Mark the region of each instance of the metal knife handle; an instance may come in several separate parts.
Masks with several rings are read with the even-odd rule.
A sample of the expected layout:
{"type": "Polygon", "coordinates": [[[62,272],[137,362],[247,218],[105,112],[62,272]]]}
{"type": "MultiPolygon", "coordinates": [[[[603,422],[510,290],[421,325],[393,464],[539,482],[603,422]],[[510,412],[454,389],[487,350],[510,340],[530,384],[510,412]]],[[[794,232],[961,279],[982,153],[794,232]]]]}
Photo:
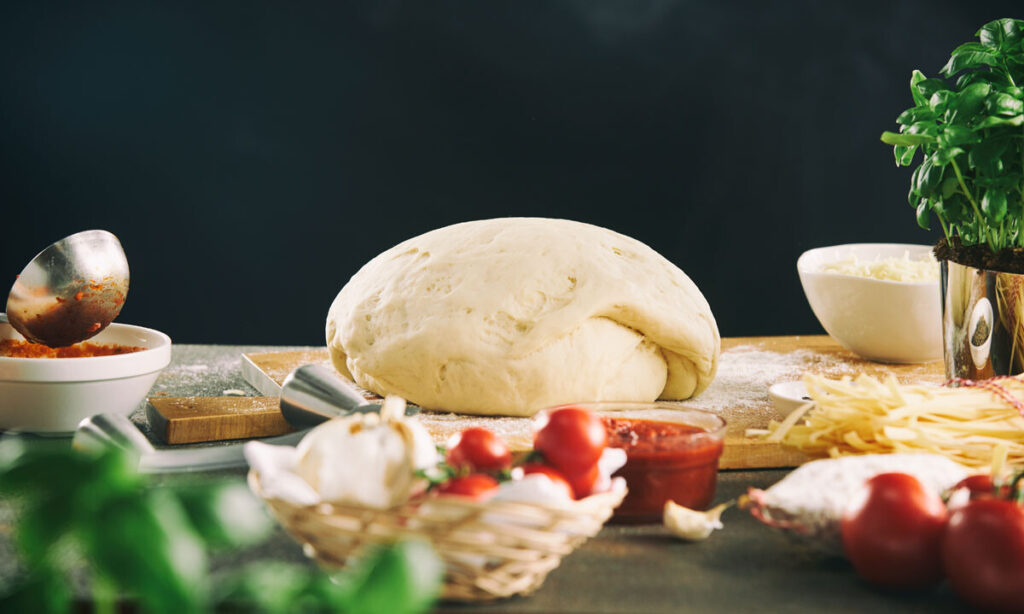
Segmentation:
{"type": "Polygon", "coordinates": [[[301,366],[290,373],[283,383],[280,398],[280,405],[282,416],[294,428],[301,429],[310,427],[335,417],[347,415],[356,411],[374,411],[380,406],[370,403],[353,387],[328,368],[314,364],[301,366]]]}
{"type": "Polygon", "coordinates": [[[155,452],[155,449],[146,437],[125,415],[107,413],[94,415],[83,419],[79,424],[72,441],[73,447],[86,450],[100,449],[111,445],[120,448],[137,457],[144,456],[155,452]]]}
{"type": "MultiPolygon", "coordinates": [[[[143,473],[171,473],[222,470],[245,467],[247,463],[244,454],[245,441],[215,446],[187,449],[158,450],[152,454],[142,456],[139,461],[139,471],[143,473]]],[[[296,445],[308,431],[298,431],[283,435],[259,439],[261,442],[272,445],[296,445]]]]}

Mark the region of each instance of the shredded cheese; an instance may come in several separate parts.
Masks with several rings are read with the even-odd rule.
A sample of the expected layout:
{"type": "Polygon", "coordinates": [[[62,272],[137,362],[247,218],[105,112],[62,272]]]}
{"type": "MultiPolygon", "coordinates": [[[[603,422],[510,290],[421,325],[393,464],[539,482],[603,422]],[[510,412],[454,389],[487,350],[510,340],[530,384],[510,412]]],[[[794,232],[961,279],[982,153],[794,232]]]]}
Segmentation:
{"type": "Polygon", "coordinates": [[[927,258],[922,260],[912,260],[906,251],[902,257],[883,258],[877,257],[873,260],[860,260],[856,256],[826,264],[820,269],[824,272],[883,280],[902,282],[928,282],[937,281],[939,277],[939,267],[937,262],[931,254],[927,254],[927,258]]]}
{"type": "MultiPolygon", "coordinates": [[[[812,401],[790,414],[784,421],[770,423],[764,439],[796,448],[811,456],[819,457],[874,453],[919,452],[937,453],[967,466],[985,468],[995,465],[1024,466],[1024,416],[986,381],[985,386],[949,388],[925,385],[900,385],[891,374],[884,382],[863,374],[854,379],[832,380],[807,373],[803,378],[812,401]]],[[[1013,398],[1024,399],[1024,376],[1000,379],[994,383],[1013,398]]]]}

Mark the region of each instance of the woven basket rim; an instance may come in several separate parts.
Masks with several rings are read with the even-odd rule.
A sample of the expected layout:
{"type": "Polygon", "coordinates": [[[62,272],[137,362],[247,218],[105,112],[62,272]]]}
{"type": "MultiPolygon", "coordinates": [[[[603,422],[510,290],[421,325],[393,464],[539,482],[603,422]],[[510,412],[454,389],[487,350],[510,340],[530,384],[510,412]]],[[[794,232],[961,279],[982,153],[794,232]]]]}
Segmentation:
{"type": "Polygon", "coordinates": [[[628,492],[624,483],[612,490],[560,505],[514,501],[475,501],[464,497],[420,495],[399,505],[384,509],[327,503],[298,504],[265,495],[258,472],[251,468],[247,477],[251,490],[264,500],[282,528],[322,565],[334,567],[344,566],[350,556],[356,556],[364,545],[408,537],[428,539],[444,562],[446,570],[441,599],[478,602],[531,593],[540,587],[548,573],[559,565],[562,558],[599,532],[628,492]]]}
{"type": "Polygon", "coordinates": [[[259,474],[256,470],[251,468],[248,473],[247,480],[252,490],[262,499],[269,502],[273,501],[293,508],[304,509],[317,514],[323,514],[328,509],[332,510],[357,512],[370,511],[380,513],[396,512],[411,507],[416,507],[428,502],[432,505],[442,505],[469,511],[513,511],[525,509],[535,509],[559,516],[577,516],[594,508],[617,507],[628,493],[628,488],[623,484],[622,488],[592,494],[582,499],[567,501],[561,505],[542,502],[504,501],[476,501],[466,497],[452,496],[439,497],[422,494],[389,508],[374,508],[353,504],[339,504],[326,501],[310,504],[300,504],[274,497],[265,496],[259,474]]]}

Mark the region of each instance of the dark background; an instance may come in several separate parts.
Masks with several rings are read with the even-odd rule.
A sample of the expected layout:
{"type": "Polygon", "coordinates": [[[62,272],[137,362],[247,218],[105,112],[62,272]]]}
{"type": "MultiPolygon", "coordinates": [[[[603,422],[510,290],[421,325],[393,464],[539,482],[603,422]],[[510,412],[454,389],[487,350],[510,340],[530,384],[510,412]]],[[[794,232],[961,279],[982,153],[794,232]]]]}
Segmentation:
{"type": "Polygon", "coordinates": [[[178,343],[322,344],[325,315],[335,294],[363,262],[399,241],[434,228],[469,219],[519,215],[565,217],[601,225],[643,240],[685,270],[704,292],[725,336],[822,332],[805,301],[795,270],[796,257],[807,248],[847,242],[933,242],[938,234],[919,229],[905,199],[910,171],[897,168],[879,136],[911,102],[907,81],[915,67],[934,77],[954,47],[969,40],[984,21],[1013,15],[1014,2],[681,0],[428,2],[395,0],[378,2],[65,3],[4,2],[0,7],[0,272],[4,290],[31,257],[54,240],[83,229],[106,228],[120,236],[132,269],[132,289],[119,321],[163,329],[178,343]]]}

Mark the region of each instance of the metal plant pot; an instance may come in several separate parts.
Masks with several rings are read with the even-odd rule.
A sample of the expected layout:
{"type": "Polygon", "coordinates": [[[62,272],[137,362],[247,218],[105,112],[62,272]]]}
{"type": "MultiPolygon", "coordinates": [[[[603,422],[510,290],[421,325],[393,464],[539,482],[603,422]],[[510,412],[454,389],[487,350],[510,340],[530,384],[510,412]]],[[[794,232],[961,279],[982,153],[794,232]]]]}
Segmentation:
{"type": "Polygon", "coordinates": [[[951,378],[984,379],[1000,375],[1012,375],[1024,372],[1024,274],[1017,274],[978,269],[949,261],[941,261],[941,277],[943,337],[946,375],[951,378]]]}

